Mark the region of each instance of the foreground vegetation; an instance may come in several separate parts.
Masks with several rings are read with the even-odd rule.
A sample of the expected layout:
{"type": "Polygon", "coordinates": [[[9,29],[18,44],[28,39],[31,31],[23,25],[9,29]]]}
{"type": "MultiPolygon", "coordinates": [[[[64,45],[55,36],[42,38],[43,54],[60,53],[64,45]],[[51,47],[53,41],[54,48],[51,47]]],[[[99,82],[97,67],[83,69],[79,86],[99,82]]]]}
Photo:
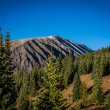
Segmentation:
{"type": "Polygon", "coordinates": [[[72,97],[73,105],[74,105],[72,109],[74,110],[86,108],[86,107],[91,105],[95,105],[100,107],[100,109],[106,110],[110,110],[110,92],[104,93],[102,89],[102,80],[103,76],[108,75],[110,74],[110,47],[104,48],[95,52],[84,54],[86,55],[77,56],[75,59],[72,55],[72,53],[70,53],[66,56],[63,59],[59,54],[59,58],[56,58],[53,53],[50,53],[50,56],[46,62],[46,66],[44,67],[40,67],[36,65],[35,65],[31,71],[27,71],[20,67],[18,71],[14,72],[13,73],[13,68],[11,64],[10,53],[10,36],[8,31],[5,38],[5,41],[3,41],[3,36],[1,32],[0,35],[0,110],[64,110],[69,109],[69,106],[66,100],[67,99],[62,96],[62,91],[66,89],[68,85],[73,84],[72,97]],[[90,90],[87,88],[87,84],[86,84],[80,80],[80,76],[86,74],[91,74],[92,79],[93,81],[93,85],[90,90]]]}

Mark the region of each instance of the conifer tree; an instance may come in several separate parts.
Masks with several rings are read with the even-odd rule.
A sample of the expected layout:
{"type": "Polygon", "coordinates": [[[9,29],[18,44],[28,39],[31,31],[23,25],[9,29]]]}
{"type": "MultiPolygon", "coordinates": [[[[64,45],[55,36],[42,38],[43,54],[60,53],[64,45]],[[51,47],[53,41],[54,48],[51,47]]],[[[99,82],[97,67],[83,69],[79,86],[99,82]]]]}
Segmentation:
{"type": "Polygon", "coordinates": [[[107,56],[103,55],[100,57],[99,69],[100,67],[100,72],[102,75],[103,76],[106,72],[106,68],[107,64],[106,57],[107,56]]]}
{"type": "Polygon", "coordinates": [[[93,93],[94,101],[97,102],[101,102],[103,98],[103,94],[101,86],[102,82],[102,74],[100,73],[99,62],[98,64],[99,60],[100,59],[96,58],[94,64],[93,71],[94,69],[93,74],[93,82],[94,80],[93,93]]]}
{"type": "Polygon", "coordinates": [[[56,68],[57,66],[55,64],[55,59],[53,55],[54,54],[51,54],[48,60],[47,65],[45,69],[45,75],[44,79],[45,85],[45,89],[43,94],[39,94],[37,97],[36,103],[35,110],[64,110],[66,109],[66,105],[64,97],[63,99],[62,96],[58,87],[59,86],[58,77],[57,71],[56,68]]]}
{"type": "Polygon", "coordinates": [[[11,56],[10,55],[10,33],[8,32],[6,33],[5,44],[5,49],[7,57],[11,56]]]}
{"type": "Polygon", "coordinates": [[[104,101],[104,110],[110,110],[110,90],[104,101]]]}
{"type": "Polygon", "coordinates": [[[29,80],[29,75],[26,73],[25,72],[23,79],[23,83],[20,89],[19,96],[17,100],[17,107],[16,105],[17,109],[18,110],[28,110],[29,101],[28,100],[28,94],[29,80]]]}
{"type": "Polygon", "coordinates": [[[67,87],[68,85],[69,84],[73,81],[71,81],[73,78],[69,76],[73,76],[70,74],[72,74],[73,62],[73,60],[72,53],[70,53],[66,56],[65,57],[62,61],[62,72],[64,75],[63,74],[64,78],[64,86],[67,87]],[[71,78],[72,78],[72,79],[71,80],[71,78]]]}
{"type": "Polygon", "coordinates": [[[17,94],[18,94],[23,83],[23,78],[25,73],[26,73],[25,69],[21,68],[14,74],[14,78],[16,85],[17,94]]]}
{"type": "Polygon", "coordinates": [[[80,95],[80,89],[81,83],[80,78],[78,73],[76,73],[74,78],[73,89],[73,95],[72,96],[73,102],[76,101],[77,101],[81,98],[80,95]]]}
{"type": "Polygon", "coordinates": [[[84,56],[81,56],[80,59],[78,67],[78,73],[81,74],[85,74],[86,72],[86,68],[87,70],[86,65],[85,61],[86,61],[84,56]]]}
{"type": "Polygon", "coordinates": [[[11,63],[10,56],[10,47],[9,43],[10,45],[10,39],[9,41],[10,37],[9,39],[10,36],[6,37],[5,42],[2,41],[2,35],[0,32],[0,109],[3,110],[14,110],[15,108],[16,95],[15,84],[13,79],[13,75],[11,63]],[[7,45],[4,44],[9,44],[7,45]]]}
{"type": "Polygon", "coordinates": [[[87,96],[87,88],[85,83],[83,82],[80,87],[80,98],[82,99],[83,103],[84,104],[85,104],[87,96]]]}
{"type": "Polygon", "coordinates": [[[93,55],[90,53],[86,55],[86,60],[85,58],[86,63],[85,61],[86,67],[86,71],[87,73],[91,73],[93,69],[93,55]]]}
{"type": "Polygon", "coordinates": [[[36,66],[34,66],[34,67],[30,73],[29,74],[30,78],[29,76],[30,80],[29,78],[29,95],[31,96],[35,96],[35,92],[37,84],[35,83],[37,83],[36,79],[38,79],[37,76],[37,71],[38,71],[36,66]]]}
{"type": "Polygon", "coordinates": [[[62,72],[62,58],[60,54],[59,56],[55,63],[56,67],[56,72],[58,75],[59,87],[60,89],[64,89],[64,81],[63,76],[64,74],[62,72]]]}
{"type": "Polygon", "coordinates": [[[80,87],[80,95],[81,99],[85,99],[87,96],[87,88],[85,83],[83,82],[80,87]]]}

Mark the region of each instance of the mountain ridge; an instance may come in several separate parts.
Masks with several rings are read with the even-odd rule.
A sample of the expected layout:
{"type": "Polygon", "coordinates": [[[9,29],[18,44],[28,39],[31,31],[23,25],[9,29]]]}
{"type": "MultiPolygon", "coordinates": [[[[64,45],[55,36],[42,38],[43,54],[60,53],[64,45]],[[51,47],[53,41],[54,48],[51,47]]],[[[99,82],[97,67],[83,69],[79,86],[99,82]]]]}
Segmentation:
{"type": "Polygon", "coordinates": [[[36,64],[41,65],[39,66],[44,66],[45,64],[46,59],[48,58],[51,52],[51,47],[53,52],[56,59],[60,53],[62,57],[63,57],[69,53],[70,52],[75,56],[87,53],[88,52],[92,52],[92,50],[86,46],[81,44],[75,43],[71,41],[58,36],[49,36],[47,37],[30,38],[26,39],[16,40],[11,41],[11,53],[12,63],[16,69],[22,67],[26,69],[30,69],[36,64]]]}

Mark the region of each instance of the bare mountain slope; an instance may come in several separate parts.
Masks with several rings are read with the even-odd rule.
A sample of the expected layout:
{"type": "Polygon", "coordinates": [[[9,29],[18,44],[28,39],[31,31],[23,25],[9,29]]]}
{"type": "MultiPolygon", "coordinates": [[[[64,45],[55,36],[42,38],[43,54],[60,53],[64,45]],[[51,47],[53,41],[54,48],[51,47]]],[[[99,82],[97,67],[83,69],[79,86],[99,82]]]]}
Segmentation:
{"type": "Polygon", "coordinates": [[[52,49],[52,50],[55,56],[58,57],[60,53],[63,57],[64,56],[70,52],[72,52],[74,56],[83,54],[87,52],[91,52],[92,50],[88,48],[84,45],[79,44],[71,42],[72,41],[67,40],[57,36],[48,36],[50,37],[33,38],[20,40],[16,40],[11,42],[11,54],[12,62],[15,68],[24,67],[26,69],[30,69],[37,63],[39,65],[43,66],[45,63],[45,61],[48,57],[51,51],[51,47],[52,49]]]}

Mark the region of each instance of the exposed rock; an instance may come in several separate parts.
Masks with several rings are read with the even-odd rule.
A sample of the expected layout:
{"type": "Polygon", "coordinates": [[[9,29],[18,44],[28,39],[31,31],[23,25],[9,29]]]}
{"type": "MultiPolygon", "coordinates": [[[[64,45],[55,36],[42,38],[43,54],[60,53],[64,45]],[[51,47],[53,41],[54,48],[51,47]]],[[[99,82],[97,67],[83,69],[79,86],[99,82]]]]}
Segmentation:
{"type": "Polygon", "coordinates": [[[75,56],[78,55],[84,54],[88,52],[89,52],[93,51],[84,45],[79,44],[71,42],[71,41],[64,39],[58,36],[50,36],[48,37],[34,38],[19,40],[15,40],[11,42],[11,52],[12,64],[14,65],[15,69],[16,69],[20,67],[22,67],[29,70],[30,69],[36,64],[43,66],[45,65],[45,61],[48,57],[50,55],[51,49],[52,47],[52,50],[55,56],[58,57],[60,53],[63,57],[70,52],[75,56]]]}

